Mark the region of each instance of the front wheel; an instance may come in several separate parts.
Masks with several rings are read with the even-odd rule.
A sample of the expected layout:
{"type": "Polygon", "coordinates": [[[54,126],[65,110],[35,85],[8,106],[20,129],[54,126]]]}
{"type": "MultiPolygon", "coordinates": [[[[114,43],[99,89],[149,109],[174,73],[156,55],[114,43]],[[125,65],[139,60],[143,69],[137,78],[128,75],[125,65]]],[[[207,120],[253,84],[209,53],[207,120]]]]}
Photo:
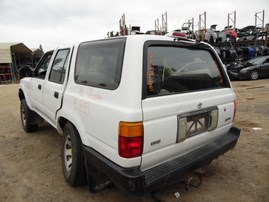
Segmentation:
{"type": "Polygon", "coordinates": [[[259,72],[257,70],[253,70],[250,75],[250,79],[253,80],[255,80],[259,78],[259,72]]]}
{"type": "Polygon", "coordinates": [[[35,117],[37,116],[34,111],[31,110],[28,106],[25,99],[23,99],[22,101],[21,99],[20,110],[21,120],[23,128],[25,131],[26,132],[33,132],[37,130],[38,128],[38,124],[36,122],[35,117]]]}
{"type": "Polygon", "coordinates": [[[87,181],[84,162],[84,159],[82,151],[82,145],[81,140],[79,134],[77,130],[71,123],[67,123],[64,129],[63,135],[62,152],[62,167],[65,180],[72,186],[77,186],[83,184],[85,184],[87,181]]]}

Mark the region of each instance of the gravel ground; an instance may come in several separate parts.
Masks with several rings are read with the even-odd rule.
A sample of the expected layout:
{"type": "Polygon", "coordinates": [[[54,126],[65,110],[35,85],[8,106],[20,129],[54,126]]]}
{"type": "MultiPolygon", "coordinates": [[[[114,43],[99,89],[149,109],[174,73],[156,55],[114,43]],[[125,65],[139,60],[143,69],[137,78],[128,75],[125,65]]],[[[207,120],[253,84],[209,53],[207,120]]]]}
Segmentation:
{"type": "Polygon", "coordinates": [[[61,165],[61,155],[60,151],[61,137],[56,130],[47,124],[43,124],[37,132],[30,134],[25,133],[22,128],[20,120],[18,92],[18,84],[0,85],[0,127],[0,201],[113,201],[143,201],[220,201],[269,201],[269,79],[254,81],[234,81],[233,85],[237,95],[237,113],[235,125],[241,128],[241,135],[237,145],[234,150],[225,154],[218,159],[213,161],[209,168],[213,173],[213,175],[207,175],[202,178],[202,184],[197,188],[190,186],[187,192],[185,189],[185,184],[181,183],[169,186],[154,193],[149,193],[139,196],[133,195],[122,191],[116,187],[107,189],[101,192],[94,194],[90,193],[87,186],[83,186],[74,188],[69,186],[65,181],[62,174],[61,165]]]}

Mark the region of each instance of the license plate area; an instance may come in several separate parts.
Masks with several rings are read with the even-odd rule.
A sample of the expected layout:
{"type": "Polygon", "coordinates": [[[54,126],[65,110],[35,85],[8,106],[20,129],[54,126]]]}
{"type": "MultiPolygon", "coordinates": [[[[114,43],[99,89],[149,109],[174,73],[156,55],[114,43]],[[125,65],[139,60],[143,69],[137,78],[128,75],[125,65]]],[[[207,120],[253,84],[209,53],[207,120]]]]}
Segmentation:
{"type": "Polygon", "coordinates": [[[207,131],[209,120],[209,114],[207,113],[202,113],[204,114],[195,115],[188,117],[187,118],[187,137],[193,136],[201,133],[207,131]]]}
{"type": "Polygon", "coordinates": [[[215,129],[216,129],[218,121],[218,111],[217,107],[212,107],[214,108],[210,108],[192,112],[180,115],[178,115],[178,127],[177,142],[179,142],[183,141],[187,138],[200,134],[207,131],[211,131],[215,129]]]}

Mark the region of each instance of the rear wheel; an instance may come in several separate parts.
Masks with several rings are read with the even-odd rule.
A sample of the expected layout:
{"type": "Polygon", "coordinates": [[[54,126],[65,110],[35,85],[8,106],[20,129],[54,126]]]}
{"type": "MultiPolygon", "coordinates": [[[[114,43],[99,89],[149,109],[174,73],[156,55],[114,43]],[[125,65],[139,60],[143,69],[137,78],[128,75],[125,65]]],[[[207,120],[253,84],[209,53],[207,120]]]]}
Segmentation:
{"type": "Polygon", "coordinates": [[[30,110],[30,109],[27,104],[25,99],[21,100],[20,108],[21,120],[23,128],[25,131],[26,132],[33,132],[37,130],[38,128],[38,124],[37,124],[35,119],[37,115],[36,114],[34,111],[30,110]]]}
{"type": "Polygon", "coordinates": [[[88,183],[89,188],[91,192],[95,193],[100,191],[106,188],[110,183],[108,179],[103,175],[98,172],[92,165],[87,165],[87,170],[86,170],[83,152],[82,149],[82,143],[79,134],[77,130],[71,123],[67,123],[64,129],[63,137],[62,152],[62,167],[64,176],[66,181],[72,186],[76,186],[88,183]]]}
{"type": "Polygon", "coordinates": [[[250,75],[250,79],[253,80],[255,80],[259,78],[259,72],[257,70],[253,70],[250,75]]]}
{"type": "Polygon", "coordinates": [[[77,186],[83,184],[85,184],[87,181],[84,162],[84,159],[82,151],[82,145],[81,140],[79,134],[77,130],[71,123],[67,123],[64,129],[63,137],[62,150],[62,167],[64,176],[66,181],[72,186],[77,186]]]}

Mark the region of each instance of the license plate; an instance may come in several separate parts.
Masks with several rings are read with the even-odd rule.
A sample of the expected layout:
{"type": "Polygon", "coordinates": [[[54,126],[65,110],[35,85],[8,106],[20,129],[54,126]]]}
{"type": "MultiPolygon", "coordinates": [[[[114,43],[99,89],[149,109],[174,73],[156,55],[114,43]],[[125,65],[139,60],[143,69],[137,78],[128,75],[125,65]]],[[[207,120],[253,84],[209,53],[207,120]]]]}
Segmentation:
{"type": "Polygon", "coordinates": [[[194,135],[199,134],[206,131],[208,127],[209,117],[208,113],[203,113],[203,114],[187,117],[187,137],[193,136],[194,135]]]}
{"type": "Polygon", "coordinates": [[[211,131],[215,129],[217,127],[218,119],[218,110],[215,106],[214,108],[211,108],[193,112],[188,113],[180,115],[178,115],[178,127],[177,142],[180,142],[185,140],[186,138],[194,136],[202,133],[207,131],[211,131]]]}

